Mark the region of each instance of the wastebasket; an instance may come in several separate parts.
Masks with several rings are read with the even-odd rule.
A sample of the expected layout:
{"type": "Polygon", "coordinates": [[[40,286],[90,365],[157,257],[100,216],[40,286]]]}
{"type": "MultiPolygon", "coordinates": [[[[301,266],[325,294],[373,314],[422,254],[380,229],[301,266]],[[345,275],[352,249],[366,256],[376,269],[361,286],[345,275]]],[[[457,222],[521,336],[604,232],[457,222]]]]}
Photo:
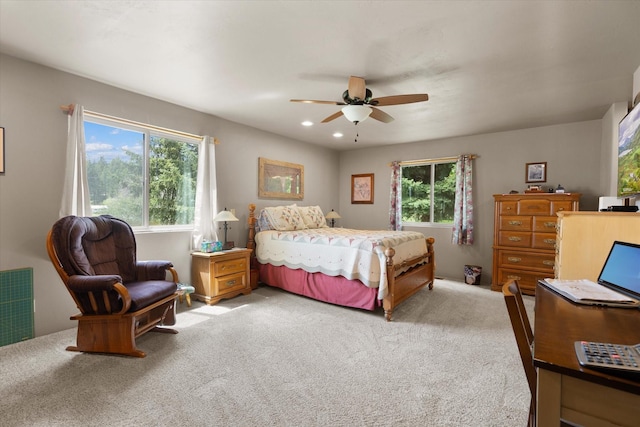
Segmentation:
{"type": "Polygon", "coordinates": [[[475,285],[479,285],[481,279],[482,267],[475,265],[465,265],[464,267],[465,283],[475,285]]]}

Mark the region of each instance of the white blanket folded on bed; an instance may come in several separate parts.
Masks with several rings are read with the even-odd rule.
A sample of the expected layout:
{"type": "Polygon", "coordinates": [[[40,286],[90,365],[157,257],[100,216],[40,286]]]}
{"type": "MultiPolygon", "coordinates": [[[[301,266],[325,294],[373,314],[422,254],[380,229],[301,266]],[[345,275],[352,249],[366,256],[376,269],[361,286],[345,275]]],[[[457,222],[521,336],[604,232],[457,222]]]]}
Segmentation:
{"type": "Polygon", "coordinates": [[[386,260],[384,252],[387,248],[392,248],[396,251],[393,260],[396,265],[425,253],[427,249],[425,236],[419,232],[403,231],[380,231],[333,228],[320,228],[292,231],[262,231],[256,234],[256,256],[259,263],[286,266],[292,269],[302,269],[312,273],[319,272],[332,276],[342,276],[351,280],[358,279],[366,286],[378,289],[378,298],[382,300],[387,294],[386,260]]]}

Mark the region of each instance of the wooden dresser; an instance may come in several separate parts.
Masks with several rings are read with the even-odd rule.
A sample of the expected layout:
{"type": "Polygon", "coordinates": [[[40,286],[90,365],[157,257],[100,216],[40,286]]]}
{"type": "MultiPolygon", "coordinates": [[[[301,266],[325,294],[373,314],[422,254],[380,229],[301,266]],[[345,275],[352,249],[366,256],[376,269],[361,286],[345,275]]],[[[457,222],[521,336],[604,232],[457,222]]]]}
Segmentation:
{"type": "Polygon", "coordinates": [[[537,280],[548,277],[555,277],[554,271],[556,239],[557,212],[578,210],[580,194],[574,193],[528,193],[524,194],[495,195],[492,290],[501,291],[502,285],[509,279],[517,279],[524,294],[535,295],[537,280]]]}

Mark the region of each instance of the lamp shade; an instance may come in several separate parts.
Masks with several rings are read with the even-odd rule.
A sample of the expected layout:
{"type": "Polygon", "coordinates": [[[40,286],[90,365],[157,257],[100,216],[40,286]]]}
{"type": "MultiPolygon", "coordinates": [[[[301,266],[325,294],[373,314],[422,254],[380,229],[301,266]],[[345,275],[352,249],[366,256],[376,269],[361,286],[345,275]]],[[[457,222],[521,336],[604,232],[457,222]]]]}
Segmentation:
{"type": "Polygon", "coordinates": [[[230,212],[225,209],[217,214],[212,221],[216,222],[220,222],[225,221],[223,222],[240,221],[230,212]]]}
{"type": "Polygon", "coordinates": [[[343,107],[341,111],[348,120],[352,122],[357,123],[365,120],[372,113],[372,109],[368,106],[364,105],[348,105],[343,107]]]}
{"type": "Polygon", "coordinates": [[[326,214],[325,217],[325,218],[330,219],[340,219],[341,217],[338,213],[333,210],[326,214]]]}

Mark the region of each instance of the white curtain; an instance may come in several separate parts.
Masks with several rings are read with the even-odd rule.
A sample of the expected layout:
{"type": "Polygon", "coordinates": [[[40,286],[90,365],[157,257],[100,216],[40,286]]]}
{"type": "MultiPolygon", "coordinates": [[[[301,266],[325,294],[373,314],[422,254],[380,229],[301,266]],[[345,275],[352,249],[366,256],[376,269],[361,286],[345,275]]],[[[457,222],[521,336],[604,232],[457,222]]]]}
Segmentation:
{"type": "Polygon", "coordinates": [[[194,230],[192,234],[192,249],[199,251],[202,241],[218,241],[215,225],[213,219],[217,212],[217,191],[215,167],[215,146],[212,138],[206,135],[200,143],[199,150],[196,193],[195,202],[194,225],[194,230]]]}
{"type": "Polygon", "coordinates": [[[84,130],[84,108],[80,105],[75,105],[73,111],[69,116],[68,121],[68,132],[65,173],[61,206],[59,214],[62,217],[70,215],[83,216],[92,216],[92,212],[89,193],[86,162],[86,150],[84,130]]]}

